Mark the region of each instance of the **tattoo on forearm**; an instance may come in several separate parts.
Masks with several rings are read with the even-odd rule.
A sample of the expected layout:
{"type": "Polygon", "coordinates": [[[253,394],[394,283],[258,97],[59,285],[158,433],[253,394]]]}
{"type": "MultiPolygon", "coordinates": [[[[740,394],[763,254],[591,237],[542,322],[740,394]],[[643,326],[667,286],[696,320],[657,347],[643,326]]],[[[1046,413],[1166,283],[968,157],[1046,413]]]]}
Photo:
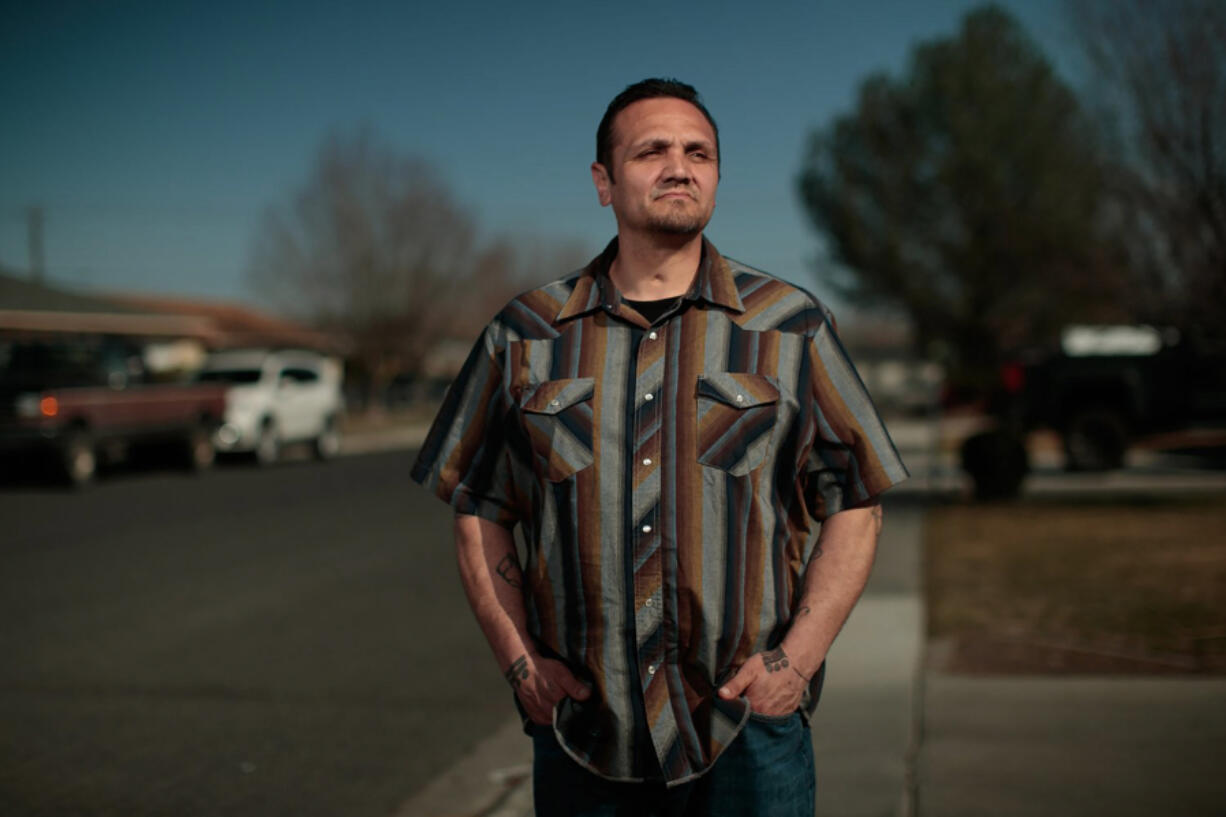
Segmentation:
{"type": "Polygon", "coordinates": [[[499,576],[511,586],[518,589],[522,587],[522,573],[518,564],[515,554],[507,553],[496,567],[496,571],[499,576]]]}
{"type": "Polygon", "coordinates": [[[808,605],[803,605],[795,612],[794,618],[799,618],[806,615],[810,614],[811,610],[808,605]]]}
{"type": "Polygon", "coordinates": [[[789,667],[789,660],[781,646],[762,654],[763,662],[767,671],[770,673],[776,672],[789,667]]]}
{"type": "MultiPolygon", "coordinates": [[[[809,679],[791,664],[786,654],[781,647],[779,647],[762,654],[764,665],[768,673],[772,673],[780,671],[790,667],[795,674],[807,683],[809,679]]],[[[807,613],[809,611],[807,606],[801,609],[807,613]]]]}
{"type": "Polygon", "coordinates": [[[529,672],[525,655],[520,657],[513,662],[506,672],[504,676],[514,690],[518,691],[523,681],[529,677],[529,672]]]}
{"type": "Polygon", "coordinates": [[[883,527],[883,510],[880,504],[872,506],[871,514],[875,524],[876,530],[879,534],[883,527]]]}

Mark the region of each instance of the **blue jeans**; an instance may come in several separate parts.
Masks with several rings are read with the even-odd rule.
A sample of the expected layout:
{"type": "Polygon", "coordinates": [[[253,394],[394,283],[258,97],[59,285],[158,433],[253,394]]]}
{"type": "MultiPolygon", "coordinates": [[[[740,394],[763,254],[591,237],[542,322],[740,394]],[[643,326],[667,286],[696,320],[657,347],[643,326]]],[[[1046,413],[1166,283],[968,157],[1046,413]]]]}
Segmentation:
{"type": "Polygon", "coordinates": [[[711,769],[697,779],[668,790],[662,782],[611,782],[582,768],[559,746],[550,726],[534,726],[534,793],[536,817],[757,817],[813,817],[815,810],[815,778],[811,734],[798,713],[780,718],[752,715],[741,733],[717,760],[711,769]]]}

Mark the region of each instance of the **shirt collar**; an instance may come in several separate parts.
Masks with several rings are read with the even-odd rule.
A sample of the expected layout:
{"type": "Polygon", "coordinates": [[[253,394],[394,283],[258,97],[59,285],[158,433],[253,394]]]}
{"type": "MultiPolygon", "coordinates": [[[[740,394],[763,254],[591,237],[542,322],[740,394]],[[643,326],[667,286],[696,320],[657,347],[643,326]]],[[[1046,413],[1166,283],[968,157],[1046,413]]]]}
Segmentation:
{"type": "MultiPolygon", "coordinates": [[[[556,323],[600,309],[616,312],[622,298],[607,273],[617,253],[618,240],[615,236],[603,251],[582,270],[570,295],[555,318],[556,323]]],[[[704,236],[702,243],[702,256],[694,284],[683,298],[695,301],[702,300],[741,314],[745,309],[738,292],[733,274],[727,262],[704,236]]]]}

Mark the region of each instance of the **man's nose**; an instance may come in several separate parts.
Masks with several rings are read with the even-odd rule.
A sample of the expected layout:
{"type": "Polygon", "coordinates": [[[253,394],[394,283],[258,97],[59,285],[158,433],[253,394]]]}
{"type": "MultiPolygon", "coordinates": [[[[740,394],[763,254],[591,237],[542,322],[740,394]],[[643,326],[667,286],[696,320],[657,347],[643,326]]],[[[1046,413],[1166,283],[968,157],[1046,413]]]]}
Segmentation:
{"type": "Polygon", "coordinates": [[[669,153],[664,175],[664,181],[670,181],[674,183],[689,183],[692,177],[690,166],[684,153],[679,151],[669,153]]]}

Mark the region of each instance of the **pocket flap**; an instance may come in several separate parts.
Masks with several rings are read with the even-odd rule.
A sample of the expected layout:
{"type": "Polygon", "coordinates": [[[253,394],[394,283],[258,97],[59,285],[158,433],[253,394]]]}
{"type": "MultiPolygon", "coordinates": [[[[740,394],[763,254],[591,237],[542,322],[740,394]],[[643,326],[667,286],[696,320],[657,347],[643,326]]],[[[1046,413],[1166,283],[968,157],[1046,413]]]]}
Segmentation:
{"type": "Polygon", "coordinates": [[[520,398],[520,407],[527,412],[545,414],[555,414],[575,404],[591,398],[594,392],[594,379],[590,377],[553,380],[526,387],[520,398]]]}
{"type": "Polygon", "coordinates": [[[715,399],[732,407],[744,408],[775,403],[779,398],[779,390],[775,380],[769,376],[749,373],[723,372],[699,376],[697,386],[697,394],[715,399]]]}

